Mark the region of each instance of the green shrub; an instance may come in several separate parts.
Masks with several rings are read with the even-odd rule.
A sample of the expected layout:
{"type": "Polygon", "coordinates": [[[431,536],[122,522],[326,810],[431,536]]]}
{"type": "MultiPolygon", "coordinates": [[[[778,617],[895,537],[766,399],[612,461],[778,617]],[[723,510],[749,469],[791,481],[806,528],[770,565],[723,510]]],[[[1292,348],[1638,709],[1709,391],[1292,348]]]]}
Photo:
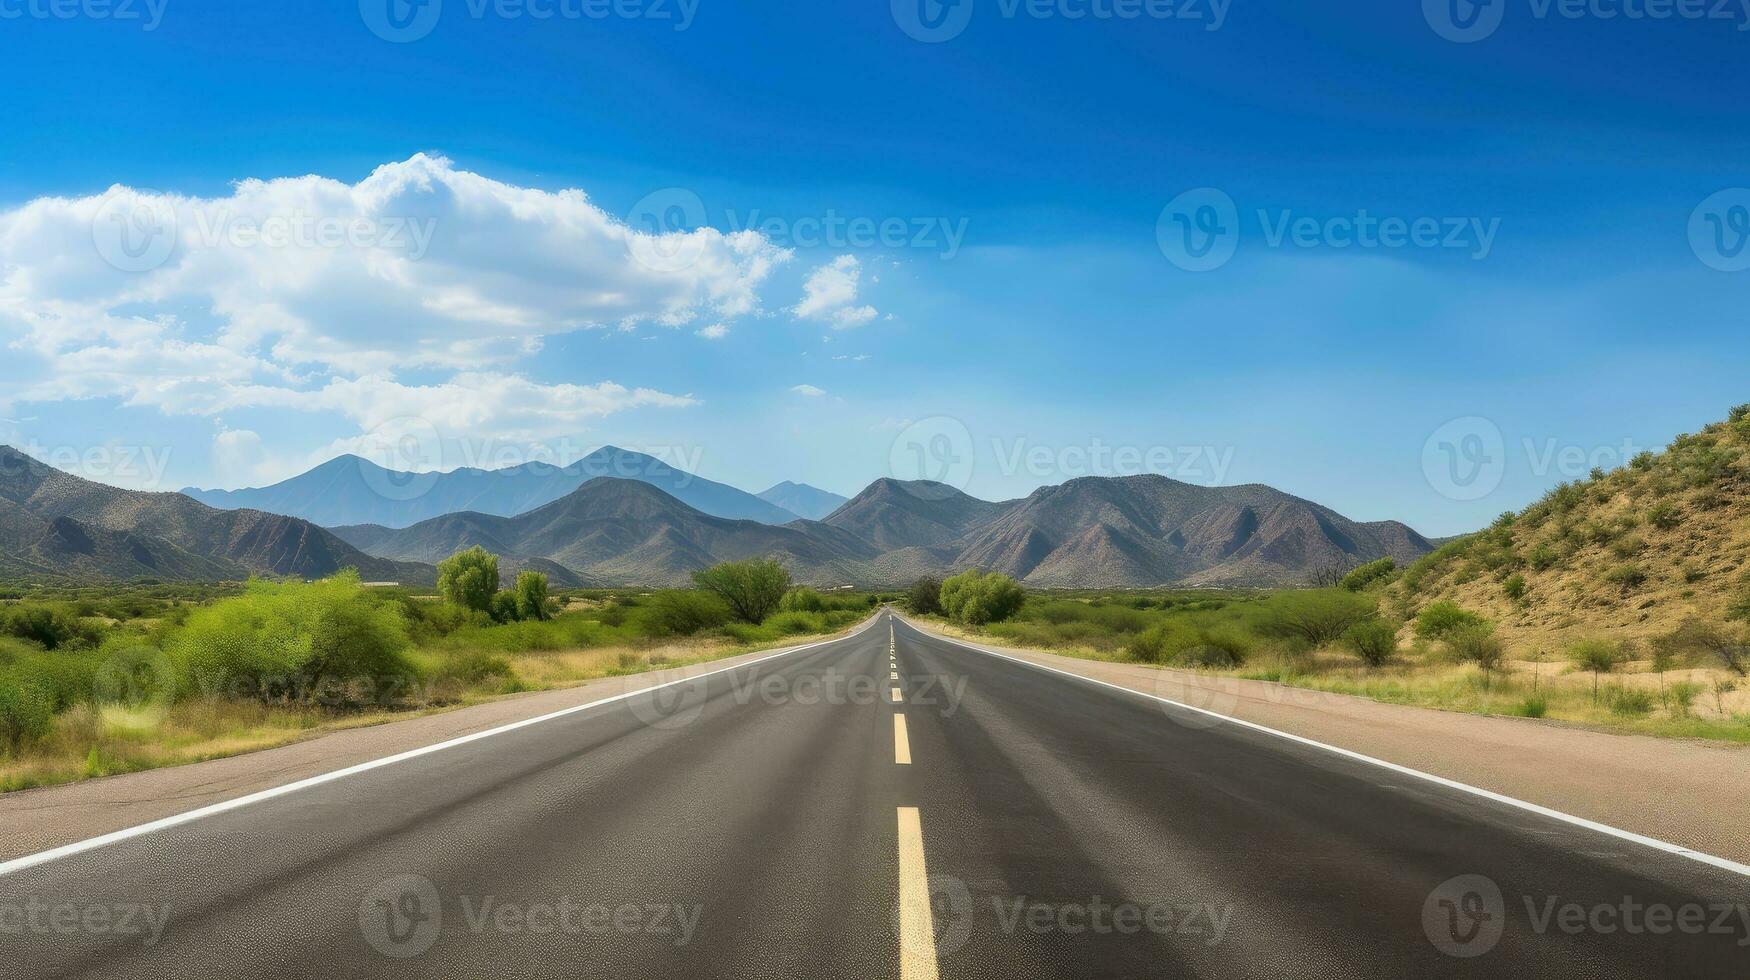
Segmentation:
{"type": "Polygon", "coordinates": [[[440,562],[438,566],[438,590],[447,600],[465,608],[481,612],[490,612],[499,587],[499,558],[478,545],[440,562]]]}
{"type": "Polygon", "coordinates": [[[1235,668],[1243,665],[1251,650],[1251,643],[1236,634],[1217,631],[1199,631],[1196,642],[1173,655],[1173,662],[1182,666],[1221,669],[1235,668]]]}
{"type": "Polygon", "coordinates": [[[1515,573],[1503,582],[1503,591],[1509,600],[1516,602],[1522,601],[1525,597],[1527,592],[1527,583],[1525,577],[1521,574],[1515,573]]]}
{"type": "Polygon", "coordinates": [[[1259,628],[1263,634],[1300,641],[1314,647],[1324,646],[1336,641],[1351,627],[1376,615],[1376,606],[1373,600],[1339,589],[1280,591],[1261,602],[1259,628]]]}
{"type": "Polygon", "coordinates": [[[1172,622],[1158,625],[1132,636],[1125,649],[1131,659],[1147,663],[1210,668],[1230,668],[1242,665],[1250,654],[1252,646],[1250,641],[1235,631],[1209,629],[1182,622],[1172,622]]]}
{"type": "Polygon", "coordinates": [[[481,649],[464,649],[447,654],[431,677],[434,682],[450,682],[469,686],[478,685],[495,678],[509,678],[514,676],[512,665],[502,656],[481,649]]]}
{"type": "Polygon", "coordinates": [[[755,559],[720,564],[694,574],[693,578],[698,587],[719,597],[737,618],[754,625],[761,623],[777,610],[790,585],[790,575],[778,562],[768,559],[755,559]]]}
{"type": "Polygon", "coordinates": [[[641,608],[642,619],[648,626],[647,631],[653,635],[691,636],[702,631],[720,627],[729,622],[733,615],[727,605],[714,594],[690,590],[667,590],[654,595],[641,608]]]}
{"type": "Polygon", "coordinates": [[[1610,706],[1612,713],[1622,717],[1634,718],[1643,717],[1651,713],[1655,704],[1655,698],[1652,692],[1636,689],[1618,688],[1611,697],[1610,706]]]}
{"type": "Polygon", "coordinates": [[[1534,571],[1544,571],[1557,565],[1560,560],[1560,555],[1549,545],[1545,544],[1534,547],[1527,556],[1527,562],[1534,571]]]}
{"type": "Polygon", "coordinates": [[[1649,524],[1663,530],[1670,530],[1682,525],[1682,513],[1680,508],[1673,503],[1666,501],[1655,505],[1649,510],[1647,519],[1649,524]]]}
{"type": "Polygon", "coordinates": [[[1671,702],[1673,714],[1682,717],[1690,713],[1697,698],[1705,690],[1704,685],[1689,681],[1681,681],[1673,684],[1668,688],[1667,695],[1671,702]]]}
{"type": "Polygon", "coordinates": [[[1637,588],[1645,583],[1648,577],[1646,572],[1639,564],[1632,562],[1625,562],[1614,567],[1603,577],[1607,583],[1619,586],[1625,591],[1637,588]]]}
{"type": "Polygon", "coordinates": [[[826,602],[817,590],[807,587],[797,587],[786,593],[780,603],[780,610],[786,612],[822,612],[826,607],[826,602]]]}
{"type": "Polygon", "coordinates": [[[1513,710],[1516,715],[1529,718],[1541,718],[1545,716],[1548,706],[1547,698],[1540,694],[1532,694],[1523,699],[1513,710]]]}
{"type": "Polygon", "coordinates": [[[1397,650],[1396,629],[1389,623],[1379,620],[1371,620],[1352,625],[1343,635],[1342,639],[1345,646],[1365,663],[1372,667],[1382,666],[1390,660],[1397,650]]]}
{"type": "Polygon", "coordinates": [[[1386,557],[1359,566],[1345,575],[1339,583],[1341,587],[1352,592],[1359,592],[1378,582],[1387,579],[1397,571],[1397,564],[1393,558],[1386,557]]]}
{"type": "Polygon", "coordinates": [[[0,738],[10,753],[16,754],[25,746],[47,734],[52,723],[53,711],[50,696],[34,684],[24,683],[0,675],[0,738]]]}
{"type": "Polygon", "coordinates": [[[1451,601],[1436,601],[1425,606],[1417,616],[1414,631],[1417,636],[1431,640],[1443,640],[1460,630],[1489,625],[1484,617],[1466,610],[1451,601]]]}
{"type": "Polygon", "coordinates": [[[391,700],[417,673],[404,655],[410,643],[399,606],[381,602],[363,588],[356,573],[350,572],[312,583],[251,582],[242,596],[221,601],[191,614],[186,624],[172,636],[168,653],[179,669],[185,692],[216,691],[263,700],[336,700],[340,703],[391,700]]]}
{"type": "Polygon", "coordinates": [[[97,629],[83,620],[74,608],[59,604],[26,603],[0,610],[0,632],[36,643],[49,650],[73,647],[97,645],[100,634],[97,629]]]}
{"type": "Polygon", "coordinates": [[[945,613],[954,620],[967,625],[977,626],[1008,619],[1019,611],[1025,599],[1025,595],[1017,583],[1008,576],[994,572],[987,573],[975,569],[954,576],[943,582],[941,590],[941,603],[945,613]]]}
{"type": "Polygon", "coordinates": [[[913,583],[906,595],[906,605],[911,612],[918,615],[932,615],[942,613],[941,598],[942,583],[935,578],[925,577],[913,583]]]}

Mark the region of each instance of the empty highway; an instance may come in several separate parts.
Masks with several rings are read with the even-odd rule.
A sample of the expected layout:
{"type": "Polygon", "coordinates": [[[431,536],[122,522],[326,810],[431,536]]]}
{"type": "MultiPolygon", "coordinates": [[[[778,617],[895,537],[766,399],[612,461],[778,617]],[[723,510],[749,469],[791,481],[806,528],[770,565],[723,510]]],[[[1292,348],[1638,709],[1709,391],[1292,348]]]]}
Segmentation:
{"type": "Polygon", "coordinates": [[[11,976],[198,977],[1000,978],[1065,977],[1744,977],[1750,974],[1750,879],[1725,868],[1148,698],[989,655],[921,632],[885,612],[848,637],[575,711],[98,845],[0,867],[0,958],[11,976]]]}

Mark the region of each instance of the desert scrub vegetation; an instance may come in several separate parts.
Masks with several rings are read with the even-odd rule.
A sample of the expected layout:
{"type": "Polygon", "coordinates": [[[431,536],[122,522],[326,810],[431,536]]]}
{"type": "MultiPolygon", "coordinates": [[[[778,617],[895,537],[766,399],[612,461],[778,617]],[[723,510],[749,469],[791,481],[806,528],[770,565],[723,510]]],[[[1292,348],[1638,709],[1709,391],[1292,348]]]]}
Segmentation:
{"type": "Polygon", "coordinates": [[[1524,510],[1503,515],[1486,529],[1447,543],[1414,563],[1383,590],[1396,615],[1413,619],[1429,602],[1455,603],[1491,619],[1508,648],[1559,650],[1588,637],[1609,636],[1646,643],[1690,619],[1713,623],[1750,622],[1742,604],[1750,594],[1750,418],[1739,405],[1721,422],[1673,439],[1663,451],[1637,453],[1626,465],[1557,485],[1524,510]]]}
{"type": "Polygon", "coordinates": [[[12,593],[0,602],[0,791],[192,761],[277,745],[324,730],[371,723],[502,695],[712,659],[793,637],[834,632],[867,617],[880,600],[872,595],[784,588],[757,623],[739,616],[721,596],[708,590],[549,590],[545,577],[525,570],[501,590],[497,557],[475,549],[445,561],[438,594],[367,586],[352,572],[313,582],[259,580],[224,588],[115,587],[107,597],[70,592],[12,593]]]}
{"type": "Polygon", "coordinates": [[[1340,585],[1330,589],[1254,591],[1027,592],[1013,616],[975,628],[979,635],[995,642],[1101,660],[1202,671],[1436,709],[1540,718],[1645,734],[1750,741],[1750,701],[1737,667],[1750,671],[1750,630],[1711,629],[1694,622],[1644,643],[1599,634],[1547,649],[1516,646],[1492,617],[1447,600],[1426,603],[1408,622],[1398,618],[1388,592],[1354,592],[1340,585]]]}

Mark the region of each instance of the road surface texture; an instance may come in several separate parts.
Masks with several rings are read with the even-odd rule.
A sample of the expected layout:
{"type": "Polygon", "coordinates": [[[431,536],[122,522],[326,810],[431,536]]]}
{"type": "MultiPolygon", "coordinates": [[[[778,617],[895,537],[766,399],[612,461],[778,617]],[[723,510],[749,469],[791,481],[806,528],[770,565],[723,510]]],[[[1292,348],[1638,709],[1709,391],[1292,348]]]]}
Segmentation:
{"type": "Polygon", "coordinates": [[[8,976],[213,977],[1029,978],[1034,977],[1750,977],[1750,881],[1737,866],[1720,866],[1245,726],[969,649],[883,614],[853,636],[495,733],[87,847],[0,864],[0,957],[8,976]]]}

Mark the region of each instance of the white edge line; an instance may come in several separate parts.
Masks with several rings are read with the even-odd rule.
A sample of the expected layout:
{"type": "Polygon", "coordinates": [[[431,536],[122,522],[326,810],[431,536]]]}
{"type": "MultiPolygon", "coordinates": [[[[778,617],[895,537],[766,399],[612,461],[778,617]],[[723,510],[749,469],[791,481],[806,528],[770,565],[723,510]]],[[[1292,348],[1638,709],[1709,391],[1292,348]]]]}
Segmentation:
{"type": "Polygon", "coordinates": [[[1741,876],[1750,877],[1750,866],[1724,858],[1612,826],[1326,743],[1160,696],[1005,654],[920,628],[901,618],[917,632],[985,655],[1174,706],[1189,711],[1223,720],[1233,724],[1436,784],[1444,787],[1718,868],[1741,876]]]}
{"type": "Polygon", "coordinates": [[[878,613],[846,636],[823,640],[780,650],[752,660],[574,706],[310,777],[95,837],[0,863],[0,877],[139,837],[182,825],[355,775],[575,714],[664,688],[737,670],[858,636],[881,618],[878,613]]]}

